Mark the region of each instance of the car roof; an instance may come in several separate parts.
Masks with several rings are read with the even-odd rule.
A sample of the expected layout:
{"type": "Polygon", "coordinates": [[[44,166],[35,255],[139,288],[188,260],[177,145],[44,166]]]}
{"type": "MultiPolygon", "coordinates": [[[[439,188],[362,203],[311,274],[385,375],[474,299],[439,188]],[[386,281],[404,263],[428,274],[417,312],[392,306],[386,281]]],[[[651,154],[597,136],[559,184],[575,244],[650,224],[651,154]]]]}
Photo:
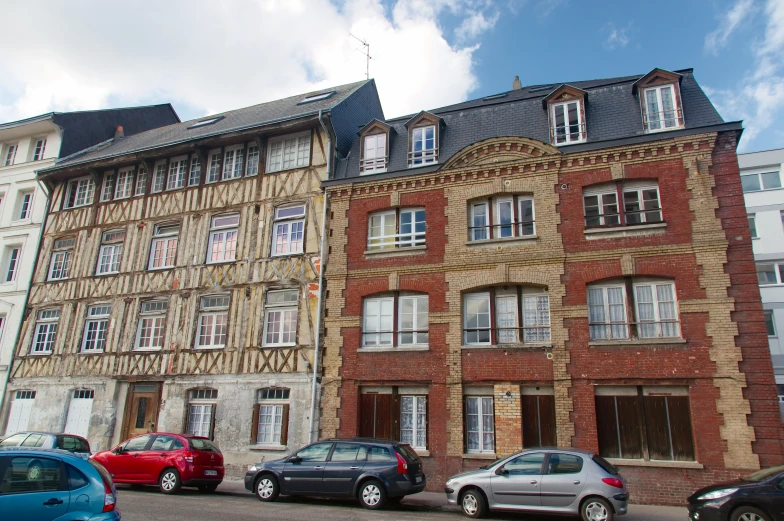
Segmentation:
{"type": "Polygon", "coordinates": [[[369,443],[373,444],[396,445],[408,445],[396,440],[379,438],[365,437],[354,437],[352,438],[335,438],[320,440],[322,442],[348,442],[369,443]]]}
{"type": "Polygon", "coordinates": [[[4,437],[1,439],[7,439],[11,437],[16,435],[23,434],[32,435],[30,434],[44,435],[56,437],[57,436],[68,436],[82,439],[85,440],[87,439],[82,436],[66,433],[58,433],[42,431],[19,431],[4,437]]]}
{"type": "Polygon", "coordinates": [[[42,456],[55,456],[68,461],[82,462],[86,461],[82,457],[68,451],[57,449],[36,448],[26,447],[0,447],[0,456],[7,455],[23,455],[28,454],[42,456]]]}
{"type": "Polygon", "coordinates": [[[595,452],[577,448],[548,447],[529,447],[520,452],[544,451],[551,452],[560,452],[567,453],[580,454],[589,457],[595,456],[595,452]]]}

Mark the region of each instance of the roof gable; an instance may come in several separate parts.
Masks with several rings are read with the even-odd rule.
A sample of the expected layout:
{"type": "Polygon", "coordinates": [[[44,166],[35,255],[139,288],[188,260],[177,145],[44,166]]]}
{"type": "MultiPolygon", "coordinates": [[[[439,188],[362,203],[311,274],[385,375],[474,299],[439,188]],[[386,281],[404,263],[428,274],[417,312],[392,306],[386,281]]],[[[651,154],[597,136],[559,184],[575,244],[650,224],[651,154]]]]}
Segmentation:
{"type": "Polygon", "coordinates": [[[442,122],[442,118],[430,112],[423,110],[410,119],[404,124],[407,129],[424,121],[434,124],[438,124],[442,122]]]}
{"type": "Polygon", "coordinates": [[[369,134],[375,130],[388,133],[392,128],[390,125],[385,122],[378,119],[373,119],[360,129],[358,133],[360,135],[369,134]]]}
{"type": "Polygon", "coordinates": [[[658,68],[655,68],[635,82],[632,87],[632,93],[636,95],[638,89],[641,88],[656,85],[677,82],[680,84],[684,75],[658,68]]]}
{"type": "Polygon", "coordinates": [[[542,99],[543,108],[546,107],[548,103],[567,101],[575,99],[582,99],[587,101],[588,92],[584,90],[567,84],[562,84],[542,99]]]}

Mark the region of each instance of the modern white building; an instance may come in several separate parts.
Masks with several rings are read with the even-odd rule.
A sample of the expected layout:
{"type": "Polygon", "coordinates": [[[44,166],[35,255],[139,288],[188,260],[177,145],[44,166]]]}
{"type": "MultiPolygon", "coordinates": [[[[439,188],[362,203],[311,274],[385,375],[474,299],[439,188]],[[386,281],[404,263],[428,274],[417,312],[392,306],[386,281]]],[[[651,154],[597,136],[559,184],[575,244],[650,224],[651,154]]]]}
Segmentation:
{"type": "Polygon", "coordinates": [[[769,342],[778,390],[780,407],[784,416],[784,188],[782,176],[782,166],[784,162],[784,148],[738,155],[741,177],[752,240],[769,342]]]}
{"type": "MultiPolygon", "coordinates": [[[[58,157],[64,157],[106,141],[114,136],[118,126],[123,126],[125,135],[179,122],[179,118],[169,103],[157,106],[64,113],[50,113],[22,120],[0,124],[0,403],[4,403],[6,385],[14,349],[25,309],[33,268],[36,263],[42,224],[47,216],[47,194],[36,178],[36,171],[53,166],[58,157]]],[[[35,393],[26,391],[13,397],[7,425],[7,433],[25,429],[35,393]]]]}

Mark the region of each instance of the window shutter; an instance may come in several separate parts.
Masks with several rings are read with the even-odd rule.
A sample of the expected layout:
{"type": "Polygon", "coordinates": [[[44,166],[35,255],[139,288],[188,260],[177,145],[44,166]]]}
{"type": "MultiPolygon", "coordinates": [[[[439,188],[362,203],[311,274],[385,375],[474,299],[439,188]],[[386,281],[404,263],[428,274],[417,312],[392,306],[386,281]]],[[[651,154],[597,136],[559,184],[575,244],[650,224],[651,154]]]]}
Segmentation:
{"type": "MultiPolygon", "coordinates": [[[[209,439],[214,440],[214,431],[216,420],[216,413],[217,405],[212,403],[211,408],[211,418],[210,427],[208,435],[209,439]]],[[[256,419],[258,420],[258,415],[256,415],[256,419]]],[[[258,422],[256,420],[256,425],[258,422]]]]}
{"type": "Polygon", "coordinates": [[[537,395],[521,395],[522,415],[522,444],[523,448],[538,447],[540,442],[539,437],[539,419],[537,416],[537,395]]]}
{"type": "Polygon", "coordinates": [[[258,404],[254,404],[252,419],[251,430],[251,435],[250,444],[257,444],[258,430],[258,426],[260,410],[260,404],[256,403],[258,404]]]}
{"type": "Polygon", "coordinates": [[[618,458],[620,455],[620,448],[618,444],[618,428],[616,420],[615,407],[615,400],[613,396],[596,396],[595,401],[596,421],[599,450],[599,454],[604,457],[618,458]]]}
{"type": "Polygon", "coordinates": [[[288,435],[289,413],[290,405],[288,404],[283,405],[283,410],[281,424],[281,435],[280,444],[284,446],[288,444],[288,435]]]}
{"type": "Polygon", "coordinates": [[[669,424],[670,422],[674,459],[677,461],[695,461],[695,452],[692,431],[689,400],[689,396],[671,396],[667,398],[669,414],[669,424]]]}
{"type": "MultiPolygon", "coordinates": [[[[397,393],[397,389],[394,390],[392,409],[392,439],[399,441],[400,439],[401,412],[400,401],[400,397],[397,393]]],[[[416,420],[416,401],[414,404],[414,417],[416,420]]]]}

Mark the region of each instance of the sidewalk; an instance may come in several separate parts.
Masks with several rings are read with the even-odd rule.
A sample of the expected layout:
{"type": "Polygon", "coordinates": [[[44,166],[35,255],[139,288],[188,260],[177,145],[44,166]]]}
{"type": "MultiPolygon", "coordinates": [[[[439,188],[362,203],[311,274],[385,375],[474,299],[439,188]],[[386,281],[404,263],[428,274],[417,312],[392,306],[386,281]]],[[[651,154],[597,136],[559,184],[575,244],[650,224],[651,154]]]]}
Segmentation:
{"type": "MultiPolygon", "coordinates": [[[[686,507],[675,507],[644,505],[637,505],[631,504],[627,515],[617,518],[621,521],[688,521],[688,513],[686,507]]],[[[460,507],[448,505],[445,493],[422,492],[414,495],[407,496],[401,501],[405,505],[409,505],[422,510],[450,512],[460,512],[460,507]]],[[[230,495],[248,495],[252,493],[245,489],[243,481],[223,481],[216,493],[230,495]]]]}

